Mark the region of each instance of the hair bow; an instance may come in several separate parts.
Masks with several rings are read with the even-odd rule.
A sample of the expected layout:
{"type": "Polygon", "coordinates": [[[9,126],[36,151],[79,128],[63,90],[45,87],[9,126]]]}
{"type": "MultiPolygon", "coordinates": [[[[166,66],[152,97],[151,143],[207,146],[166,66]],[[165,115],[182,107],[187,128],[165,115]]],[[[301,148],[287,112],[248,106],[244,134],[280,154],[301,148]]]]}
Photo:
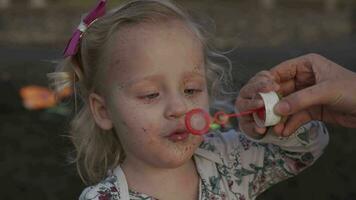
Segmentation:
{"type": "Polygon", "coordinates": [[[78,44],[79,44],[82,33],[84,33],[89,26],[91,24],[100,17],[104,15],[105,13],[106,0],[100,0],[96,7],[88,13],[85,17],[81,22],[73,34],[68,43],[63,53],[64,57],[71,56],[75,55],[77,53],[78,49],[78,44]]]}

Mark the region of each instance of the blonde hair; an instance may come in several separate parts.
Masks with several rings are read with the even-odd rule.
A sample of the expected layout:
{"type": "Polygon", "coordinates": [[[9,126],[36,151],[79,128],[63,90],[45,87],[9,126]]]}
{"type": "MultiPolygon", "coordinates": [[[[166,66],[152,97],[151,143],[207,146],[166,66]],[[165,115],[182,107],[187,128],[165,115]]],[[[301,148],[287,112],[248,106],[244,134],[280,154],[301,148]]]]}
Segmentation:
{"type": "Polygon", "coordinates": [[[124,154],[117,134],[114,129],[107,131],[100,129],[96,124],[90,110],[88,103],[88,96],[92,91],[101,91],[100,81],[106,61],[105,57],[110,39],[121,27],[130,24],[136,24],[157,21],[161,19],[178,19],[184,22],[192,31],[202,43],[204,52],[209,92],[210,102],[212,102],[228,93],[225,86],[229,86],[231,82],[231,64],[228,58],[212,48],[209,42],[210,37],[208,32],[204,30],[203,25],[189,15],[182,9],[169,0],[136,0],[128,2],[97,20],[95,23],[91,24],[82,36],[78,52],[74,57],[66,58],[58,65],[56,72],[49,74],[52,84],[57,91],[66,86],[74,85],[74,90],[80,98],[82,103],[79,111],[73,119],[71,123],[70,134],[76,150],[75,162],[80,176],[85,183],[95,183],[104,178],[108,170],[115,168],[124,159],[124,154]],[[229,68],[227,69],[212,61],[213,57],[227,60],[229,68]]]}

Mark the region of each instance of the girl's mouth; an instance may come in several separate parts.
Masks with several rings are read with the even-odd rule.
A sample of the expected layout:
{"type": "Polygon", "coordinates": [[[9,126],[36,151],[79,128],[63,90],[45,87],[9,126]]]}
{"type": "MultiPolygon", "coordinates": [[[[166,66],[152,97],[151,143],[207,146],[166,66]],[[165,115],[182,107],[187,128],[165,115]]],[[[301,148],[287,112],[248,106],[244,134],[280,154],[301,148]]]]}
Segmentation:
{"type": "Polygon", "coordinates": [[[174,132],[167,136],[169,140],[171,140],[173,142],[178,142],[186,140],[189,136],[189,132],[185,130],[183,131],[178,131],[174,132]]]}

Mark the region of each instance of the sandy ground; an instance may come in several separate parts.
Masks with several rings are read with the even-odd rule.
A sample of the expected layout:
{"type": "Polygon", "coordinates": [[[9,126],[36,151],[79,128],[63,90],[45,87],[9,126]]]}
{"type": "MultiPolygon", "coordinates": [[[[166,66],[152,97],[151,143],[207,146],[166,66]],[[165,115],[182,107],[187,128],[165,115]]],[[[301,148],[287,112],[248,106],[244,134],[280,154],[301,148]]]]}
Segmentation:
{"type": "MultiPolygon", "coordinates": [[[[65,137],[68,124],[69,117],[54,113],[48,110],[36,111],[29,111],[23,108],[18,93],[20,87],[29,84],[35,84],[46,85],[45,73],[52,71],[54,65],[48,61],[60,58],[60,52],[50,47],[35,48],[31,47],[0,47],[0,89],[1,93],[0,104],[0,199],[8,200],[23,199],[34,199],[38,200],[45,199],[57,200],[61,199],[76,199],[84,187],[76,174],[75,167],[67,163],[67,154],[73,150],[69,140],[65,137]]],[[[355,156],[356,150],[356,130],[329,126],[331,139],[325,153],[314,166],[308,169],[295,178],[281,183],[266,192],[257,199],[282,200],[286,199],[293,200],[301,199],[308,200],[356,200],[356,160],[355,156]]],[[[237,87],[258,71],[272,66],[286,59],[310,52],[319,52],[356,72],[356,38],[348,38],[343,40],[333,41],[328,41],[323,44],[306,46],[294,45],[276,48],[252,49],[237,49],[229,55],[233,62],[237,87]]]]}

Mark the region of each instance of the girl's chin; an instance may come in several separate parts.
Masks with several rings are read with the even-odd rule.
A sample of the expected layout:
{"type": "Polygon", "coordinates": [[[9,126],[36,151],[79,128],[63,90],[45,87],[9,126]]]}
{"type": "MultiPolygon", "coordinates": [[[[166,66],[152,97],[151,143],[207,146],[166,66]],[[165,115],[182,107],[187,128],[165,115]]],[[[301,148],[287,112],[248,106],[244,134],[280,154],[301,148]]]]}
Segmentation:
{"type": "Polygon", "coordinates": [[[192,159],[192,156],[187,156],[189,157],[182,158],[178,158],[174,160],[166,160],[161,163],[161,167],[163,168],[170,169],[178,168],[186,164],[187,162],[188,164],[188,161],[192,159]]]}
{"type": "Polygon", "coordinates": [[[189,145],[185,145],[172,147],[171,149],[166,152],[168,154],[164,155],[164,160],[163,162],[166,167],[169,168],[179,167],[179,166],[183,165],[192,158],[196,150],[199,146],[202,140],[197,138],[189,145]]]}

